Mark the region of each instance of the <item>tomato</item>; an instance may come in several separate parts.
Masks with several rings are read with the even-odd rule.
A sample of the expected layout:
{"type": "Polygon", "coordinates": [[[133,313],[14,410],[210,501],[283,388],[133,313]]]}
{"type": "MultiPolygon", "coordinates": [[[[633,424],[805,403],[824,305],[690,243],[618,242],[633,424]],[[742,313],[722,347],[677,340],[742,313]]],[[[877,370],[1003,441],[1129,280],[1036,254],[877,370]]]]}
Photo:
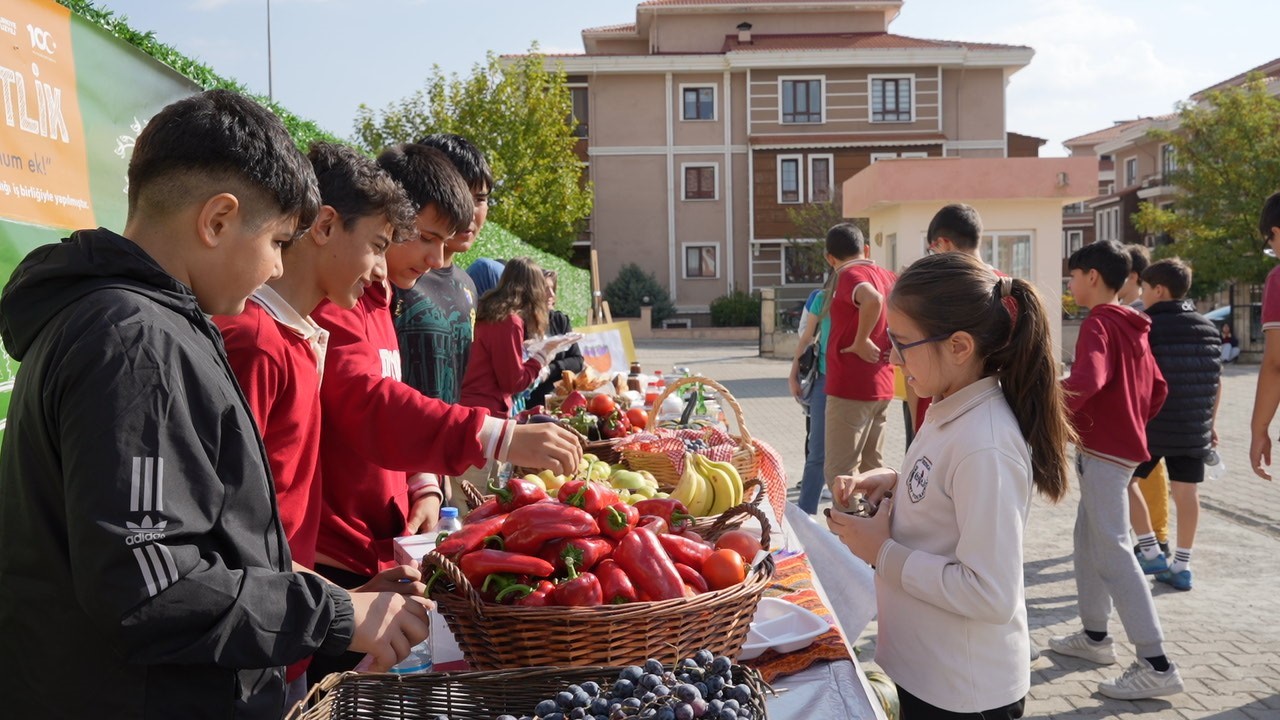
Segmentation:
{"type": "Polygon", "coordinates": [[[644,430],[647,426],[647,414],[642,408],[634,407],[627,410],[626,416],[635,430],[644,430]]]}
{"type": "Polygon", "coordinates": [[[712,552],[703,563],[702,573],[707,581],[708,587],[712,590],[719,590],[744,582],[746,575],[746,567],[741,556],[735,550],[725,549],[720,549],[712,552]]]}
{"type": "Polygon", "coordinates": [[[716,549],[729,549],[738,553],[747,564],[751,563],[762,548],[760,541],[748,532],[740,530],[733,530],[725,533],[718,538],[715,544],[716,549]]]}
{"type": "Polygon", "coordinates": [[[592,414],[602,418],[607,416],[614,412],[616,408],[616,404],[612,396],[602,393],[593,396],[588,403],[588,411],[592,414]]]}

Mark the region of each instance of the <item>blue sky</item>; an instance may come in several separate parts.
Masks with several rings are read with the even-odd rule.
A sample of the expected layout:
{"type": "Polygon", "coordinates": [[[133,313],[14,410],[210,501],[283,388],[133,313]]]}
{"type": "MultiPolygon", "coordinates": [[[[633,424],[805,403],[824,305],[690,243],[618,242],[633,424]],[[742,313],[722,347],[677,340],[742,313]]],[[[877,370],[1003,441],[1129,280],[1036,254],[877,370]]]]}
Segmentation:
{"type": "MultiPolygon", "coordinates": [[[[1010,130],[1050,139],[1042,154],[1062,155],[1061,140],[1108,126],[1114,120],[1166,113],[1192,92],[1279,56],[1280,1],[1257,0],[908,0],[890,31],[908,36],[1029,45],[1037,51],[1031,65],[1014,75],[1008,91],[1010,130]]],[[[342,137],[350,137],[357,108],[362,102],[378,109],[418,89],[435,64],[450,72],[465,73],[491,49],[499,54],[523,52],[536,40],[545,52],[581,52],[581,28],[633,21],[636,0],[272,0],[273,93],[286,106],[342,137]]],[[[105,7],[128,16],[132,23],[265,95],[267,89],[266,0],[99,0],[105,7]]]]}

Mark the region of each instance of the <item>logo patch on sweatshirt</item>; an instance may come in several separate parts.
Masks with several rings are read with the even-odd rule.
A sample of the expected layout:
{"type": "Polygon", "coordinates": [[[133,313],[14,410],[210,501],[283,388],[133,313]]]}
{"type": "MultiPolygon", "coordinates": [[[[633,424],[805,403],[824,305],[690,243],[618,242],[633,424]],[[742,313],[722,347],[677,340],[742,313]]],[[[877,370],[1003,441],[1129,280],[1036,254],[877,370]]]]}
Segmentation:
{"type": "Polygon", "coordinates": [[[907,478],[907,487],[909,496],[913,503],[919,503],[924,497],[927,489],[929,472],[932,465],[931,461],[926,457],[921,457],[914,464],[907,478]]]}

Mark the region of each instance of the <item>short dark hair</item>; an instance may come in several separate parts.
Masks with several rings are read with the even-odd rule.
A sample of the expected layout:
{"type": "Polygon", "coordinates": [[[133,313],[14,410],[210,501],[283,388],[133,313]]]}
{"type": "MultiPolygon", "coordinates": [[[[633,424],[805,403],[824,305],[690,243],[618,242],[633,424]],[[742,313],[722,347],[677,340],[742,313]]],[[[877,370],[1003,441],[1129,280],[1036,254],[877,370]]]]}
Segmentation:
{"type": "Polygon", "coordinates": [[[1264,201],[1260,214],[1259,227],[1260,234],[1264,240],[1264,245],[1270,240],[1272,232],[1271,228],[1276,227],[1280,227],[1280,192],[1275,192],[1264,201]]]}
{"type": "Polygon", "coordinates": [[[1130,258],[1130,274],[1137,274],[1141,280],[1144,272],[1151,263],[1150,254],[1148,248],[1144,245],[1133,243],[1128,243],[1124,247],[1130,258]]]}
{"type": "Polygon", "coordinates": [[[860,228],[851,223],[839,223],[828,230],[825,241],[826,251],[838,260],[844,260],[863,254],[865,247],[865,238],[860,228]]]}
{"type": "Polygon", "coordinates": [[[136,139],[128,169],[128,218],[143,209],[164,213],[221,192],[255,195],[259,198],[240,197],[242,203],[253,198],[270,205],[261,209],[246,205],[246,216],[264,222],[272,215],[297,217],[296,236],[307,231],[321,206],[316,178],[311,166],[293,142],[282,122],[269,110],[244,95],[228,90],[211,90],[173,102],[154,116],[136,139]]]}
{"type": "Polygon", "coordinates": [[[475,206],[471,190],[445,154],[437,149],[414,143],[405,143],[387,148],[377,158],[378,165],[388,172],[392,178],[404,188],[412,205],[415,215],[428,206],[434,206],[437,213],[457,231],[467,228],[472,220],[475,206]]]}
{"type": "Polygon", "coordinates": [[[1093,242],[1078,249],[1068,258],[1068,270],[1079,270],[1086,273],[1091,270],[1097,270],[1108,288],[1118,292],[1123,286],[1129,274],[1130,260],[1128,252],[1117,242],[1110,240],[1093,242]]]}
{"type": "Polygon", "coordinates": [[[1151,286],[1164,286],[1170,293],[1173,299],[1182,299],[1188,294],[1192,281],[1192,270],[1185,262],[1178,258],[1166,258],[1152,263],[1141,273],[1141,280],[1151,286]]]}
{"type": "Polygon", "coordinates": [[[316,142],[311,145],[307,156],[316,174],[322,203],[335,209],[348,231],[363,217],[384,216],[393,227],[397,241],[412,237],[415,215],[404,189],[384,170],[371,159],[347,146],[326,142],[316,142]]]}
{"type": "Polygon", "coordinates": [[[487,192],[493,189],[494,180],[490,167],[484,155],[473,143],[461,136],[449,133],[434,133],[421,138],[418,143],[441,151],[448,157],[473,192],[481,191],[487,192]]]}
{"type": "Polygon", "coordinates": [[[972,250],[977,249],[982,232],[982,223],[979,214],[972,206],[961,203],[953,203],[943,207],[932,218],[927,231],[926,242],[931,244],[940,237],[948,240],[959,249],[972,250]]]}

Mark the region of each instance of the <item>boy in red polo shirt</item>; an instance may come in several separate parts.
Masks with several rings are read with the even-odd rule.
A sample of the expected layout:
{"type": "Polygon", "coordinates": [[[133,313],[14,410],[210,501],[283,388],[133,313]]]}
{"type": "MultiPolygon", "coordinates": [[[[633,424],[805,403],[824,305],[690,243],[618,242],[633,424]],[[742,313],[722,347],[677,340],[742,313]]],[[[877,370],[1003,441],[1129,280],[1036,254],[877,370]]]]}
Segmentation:
{"type": "MultiPolygon", "coordinates": [[[[240,315],[213,317],[223,337],[229,361],[246,398],[266,448],[281,521],[295,564],[309,570],[315,567],[317,536],[321,518],[320,438],[321,428],[320,388],[328,336],[308,315],[325,299],[343,308],[353,308],[366,287],[384,278],[383,255],[394,240],[405,241],[413,228],[414,215],[403,189],[371,160],[349,148],[329,143],[314,143],[308,155],[318,181],[322,206],[313,226],[283,252],[284,275],[271,280],[254,292],[240,315]]],[[[403,566],[387,571],[359,590],[376,589],[419,595],[424,589],[417,569],[403,566]]],[[[310,657],[287,668],[288,705],[300,699],[307,689],[303,676],[310,661],[310,657]]]]}
{"type": "Polygon", "coordinates": [[[887,328],[884,303],[896,279],[895,274],[874,264],[865,254],[865,239],[858,226],[843,222],[831,228],[826,235],[826,252],[836,269],[837,278],[830,302],[830,336],[827,348],[826,411],[824,480],[835,496],[834,480],[838,476],[882,467],[883,430],[889,403],[894,395],[893,369],[888,360],[887,328]]]}

